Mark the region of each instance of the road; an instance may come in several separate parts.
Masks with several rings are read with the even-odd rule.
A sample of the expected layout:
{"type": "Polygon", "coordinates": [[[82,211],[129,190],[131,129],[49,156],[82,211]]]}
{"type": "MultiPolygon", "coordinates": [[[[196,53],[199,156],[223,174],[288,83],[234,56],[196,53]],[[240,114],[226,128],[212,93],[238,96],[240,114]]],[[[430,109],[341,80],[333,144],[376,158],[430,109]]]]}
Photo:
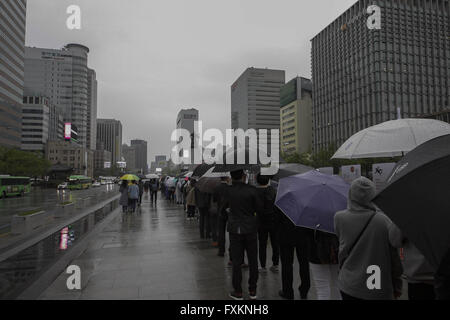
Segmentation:
{"type": "Polygon", "coordinates": [[[4,233],[6,229],[8,229],[13,215],[19,213],[26,211],[43,208],[48,211],[53,209],[60,203],[67,201],[75,201],[78,199],[82,199],[95,196],[103,192],[118,193],[118,185],[105,185],[96,188],[92,188],[85,190],[74,190],[76,191],[49,189],[33,188],[31,193],[26,195],[23,197],[12,197],[4,199],[0,199],[0,234],[4,233]]]}

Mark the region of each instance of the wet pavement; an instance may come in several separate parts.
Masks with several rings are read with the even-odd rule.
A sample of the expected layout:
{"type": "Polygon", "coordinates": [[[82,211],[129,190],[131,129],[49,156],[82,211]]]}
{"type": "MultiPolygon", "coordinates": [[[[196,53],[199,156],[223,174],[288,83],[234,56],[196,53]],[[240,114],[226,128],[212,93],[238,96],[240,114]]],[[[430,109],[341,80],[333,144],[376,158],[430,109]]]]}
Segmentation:
{"type": "MultiPolygon", "coordinates": [[[[42,293],[39,299],[87,299],[105,299],[120,300],[124,299],[165,300],[220,300],[229,299],[228,294],[231,289],[231,269],[228,265],[228,257],[217,257],[217,248],[213,248],[209,240],[200,240],[197,221],[187,221],[182,207],[160,199],[156,207],[150,204],[148,195],[144,195],[143,203],[140,211],[133,214],[123,214],[119,208],[113,214],[117,216],[88,246],[86,251],[70,264],[79,266],[81,270],[81,290],[70,291],[67,287],[66,282],[69,275],[63,272],[46,291],[42,293]]],[[[258,282],[258,299],[279,300],[278,293],[281,281],[280,274],[267,271],[267,273],[261,273],[258,282]]],[[[294,288],[299,286],[298,266],[296,262],[294,269],[294,288]]],[[[248,280],[248,270],[244,269],[243,276],[244,298],[246,284],[248,280]]],[[[311,288],[309,299],[315,299],[315,288],[311,288]]],[[[295,299],[299,299],[297,291],[295,299]]],[[[268,251],[270,257],[270,245],[268,251]]]]}
{"type": "Polygon", "coordinates": [[[106,192],[117,194],[118,192],[118,186],[114,185],[102,185],[101,187],[84,190],[76,190],[72,191],[68,190],[46,189],[42,189],[38,187],[33,187],[31,192],[23,197],[11,197],[4,199],[0,199],[0,242],[3,235],[8,234],[11,221],[13,215],[27,211],[32,210],[45,208],[46,211],[50,211],[55,209],[59,203],[70,201],[74,202],[80,199],[91,197],[95,197],[100,194],[106,192]]]}

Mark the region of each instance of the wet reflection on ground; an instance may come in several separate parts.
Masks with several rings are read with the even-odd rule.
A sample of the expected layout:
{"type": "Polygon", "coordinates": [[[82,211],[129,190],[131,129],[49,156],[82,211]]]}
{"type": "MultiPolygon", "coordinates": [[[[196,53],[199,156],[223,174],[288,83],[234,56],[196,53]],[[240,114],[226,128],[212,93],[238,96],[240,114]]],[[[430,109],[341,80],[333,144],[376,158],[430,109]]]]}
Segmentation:
{"type": "Polygon", "coordinates": [[[31,247],[4,261],[0,262],[0,299],[11,299],[15,298],[45,271],[57,261],[62,255],[87,234],[110,213],[112,209],[118,207],[118,202],[116,199],[114,202],[96,211],[55,233],[31,247]]]}

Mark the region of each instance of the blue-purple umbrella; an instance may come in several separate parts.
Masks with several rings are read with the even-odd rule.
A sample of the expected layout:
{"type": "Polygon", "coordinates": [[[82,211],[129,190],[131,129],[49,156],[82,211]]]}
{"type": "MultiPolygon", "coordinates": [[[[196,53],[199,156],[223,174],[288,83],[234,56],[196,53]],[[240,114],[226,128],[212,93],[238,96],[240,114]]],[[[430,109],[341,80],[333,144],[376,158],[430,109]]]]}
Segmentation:
{"type": "Polygon", "coordinates": [[[334,233],[334,217],[336,212],[347,208],[347,201],[350,185],[340,177],[327,175],[314,170],[306,173],[284,178],[279,181],[277,196],[275,205],[297,226],[320,230],[329,233],[334,233]]]}

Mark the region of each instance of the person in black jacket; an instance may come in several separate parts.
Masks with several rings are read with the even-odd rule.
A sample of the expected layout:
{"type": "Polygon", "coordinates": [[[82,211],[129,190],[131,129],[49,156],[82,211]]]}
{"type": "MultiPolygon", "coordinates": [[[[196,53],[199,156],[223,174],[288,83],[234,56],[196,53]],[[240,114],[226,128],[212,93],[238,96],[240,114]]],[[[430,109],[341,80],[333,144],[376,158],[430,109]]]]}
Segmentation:
{"type": "Polygon", "coordinates": [[[201,192],[196,186],[195,189],[195,202],[200,214],[199,220],[200,238],[203,239],[207,239],[211,238],[210,212],[209,212],[211,201],[211,195],[206,193],[201,192]]]}
{"type": "Polygon", "coordinates": [[[264,176],[259,174],[257,177],[257,182],[258,184],[257,189],[260,196],[260,200],[264,207],[262,212],[258,212],[259,223],[260,223],[258,231],[259,249],[259,256],[261,271],[266,272],[267,243],[270,235],[270,239],[272,248],[272,262],[273,264],[270,270],[273,272],[278,272],[279,259],[280,259],[278,234],[279,222],[279,215],[275,213],[274,206],[276,198],[276,191],[273,187],[269,186],[270,178],[269,176],[264,176]]]}
{"type": "Polygon", "coordinates": [[[218,256],[224,257],[225,253],[226,231],[226,227],[228,218],[228,214],[226,210],[224,197],[226,188],[228,187],[230,182],[229,177],[221,177],[221,184],[215,188],[213,197],[217,204],[217,208],[218,214],[217,219],[217,230],[218,252],[218,256]]]}
{"type": "Polygon", "coordinates": [[[299,289],[301,299],[306,299],[310,288],[310,273],[308,257],[308,234],[306,233],[304,228],[296,227],[289,218],[288,218],[276,207],[275,209],[278,213],[280,218],[279,235],[282,283],[282,290],[278,293],[283,299],[294,300],[293,279],[293,272],[294,252],[296,252],[298,263],[299,261],[299,270],[301,282],[299,289]]]}
{"type": "Polygon", "coordinates": [[[232,185],[226,189],[225,196],[228,206],[230,210],[228,216],[228,230],[230,237],[230,248],[232,259],[232,282],[234,291],[230,293],[230,297],[236,300],[243,300],[242,287],[242,265],[244,261],[244,254],[247,253],[249,269],[249,293],[250,299],[257,299],[256,295],[258,276],[258,248],[257,239],[258,223],[257,212],[262,212],[258,193],[255,187],[250,186],[245,183],[246,176],[242,170],[231,172],[232,180],[232,185]]]}

